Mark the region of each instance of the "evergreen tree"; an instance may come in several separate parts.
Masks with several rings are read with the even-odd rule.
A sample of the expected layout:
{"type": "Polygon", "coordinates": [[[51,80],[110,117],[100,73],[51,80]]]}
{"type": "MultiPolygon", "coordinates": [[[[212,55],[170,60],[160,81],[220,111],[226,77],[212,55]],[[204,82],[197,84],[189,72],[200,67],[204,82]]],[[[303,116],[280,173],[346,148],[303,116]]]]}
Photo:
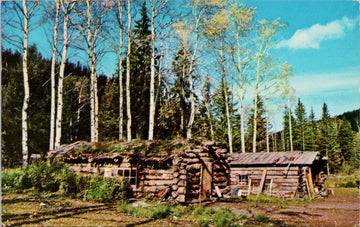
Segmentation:
{"type": "Polygon", "coordinates": [[[189,62],[185,54],[183,46],[178,51],[172,64],[176,79],[173,87],[171,90],[171,98],[172,102],[175,106],[173,107],[177,110],[176,113],[175,120],[178,126],[176,127],[179,132],[178,134],[185,138],[186,134],[186,124],[188,120],[189,116],[190,105],[188,100],[190,95],[190,92],[188,78],[188,66],[189,62]]]}
{"type": "MultiPolygon", "coordinates": [[[[215,140],[223,142],[229,147],[228,138],[227,122],[226,115],[225,89],[223,81],[222,80],[219,87],[215,93],[213,99],[214,103],[213,106],[214,128],[214,134],[215,140]]],[[[230,124],[232,132],[232,138],[234,151],[241,149],[240,132],[239,127],[240,116],[236,114],[237,110],[236,107],[236,103],[234,103],[232,96],[232,92],[227,88],[228,92],[229,102],[228,101],[229,108],[230,124]]]]}
{"type": "Polygon", "coordinates": [[[328,156],[329,137],[330,125],[330,116],[328,112],[327,104],[324,101],[322,109],[322,118],[320,122],[320,130],[319,145],[320,153],[325,156],[328,156]]]}
{"type": "Polygon", "coordinates": [[[147,9],[144,1],[141,10],[141,18],[135,22],[134,37],[131,47],[130,66],[131,64],[130,70],[131,80],[130,78],[131,100],[132,126],[132,138],[139,138],[146,139],[148,134],[149,118],[150,79],[150,70],[151,50],[150,37],[151,33],[149,28],[150,24],[150,20],[147,14],[147,9]]]}
{"type": "MultiPolygon", "coordinates": [[[[264,115],[265,113],[262,98],[258,96],[256,105],[257,107],[257,116],[256,123],[257,132],[256,141],[256,150],[260,152],[265,151],[266,151],[266,120],[264,115]]],[[[247,152],[251,152],[252,151],[253,141],[253,134],[254,110],[252,107],[250,117],[248,120],[247,127],[248,128],[247,133],[246,141],[247,143],[246,148],[247,152]]]]}
{"type": "Polygon", "coordinates": [[[308,144],[306,148],[304,149],[312,151],[316,151],[318,150],[318,146],[317,140],[318,136],[318,128],[315,119],[315,114],[313,108],[311,108],[311,111],[309,117],[308,127],[305,128],[306,131],[305,134],[308,138],[308,144]]]}
{"type": "Polygon", "coordinates": [[[306,149],[305,142],[306,144],[305,137],[305,128],[307,121],[306,117],[306,113],[305,108],[303,104],[300,100],[300,97],[298,100],[298,104],[295,110],[296,119],[294,127],[294,149],[296,150],[300,150],[305,151],[306,149]]]}
{"type": "Polygon", "coordinates": [[[340,165],[343,166],[346,164],[351,165],[355,164],[353,163],[352,163],[355,151],[354,141],[354,133],[351,129],[351,127],[350,122],[346,121],[345,117],[340,123],[340,127],[337,136],[337,142],[338,142],[341,154],[341,161],[340,165]]]}
{"type": "Polygon", "coordinates": [[[118,138],[119,124],[118,125],[119,109],[119,104],[118,100],[119,96],[119,88],[118,77],[114,78],[108,78],[105,85],[104,89],[103,94],[100,99],[100,110],[99,119],[100,137],[101,141],[109,141],[114,140],[118,138]]]}

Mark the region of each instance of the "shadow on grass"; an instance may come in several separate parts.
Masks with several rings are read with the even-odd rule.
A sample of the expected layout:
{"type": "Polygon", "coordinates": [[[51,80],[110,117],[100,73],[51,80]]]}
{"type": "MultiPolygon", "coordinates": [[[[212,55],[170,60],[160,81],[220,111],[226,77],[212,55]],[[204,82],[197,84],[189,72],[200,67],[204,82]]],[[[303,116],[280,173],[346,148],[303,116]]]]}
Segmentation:
{"type": "Polygon", "coordinates": [[[88,212],[92,212],[102,210],[110,209],[114,207],[112,204],[105,204],[107,205],[102,205],[90,206],[74,208],[61,208],[57,210],[48,211],[42,212],[41,211],[36,213],[36,214],[31,213],[21,214],[3,214],[2,217],[4,226],[20,226],[26,224],[34,224],[53,219],[57,219],[67,217],[84,213],[88,212]],[[10,222],[5,224],[4,222],[8,222],[6,221],[10,222]],[[14,222],[14,221],[18,221],[19,222],[14,222]]]}

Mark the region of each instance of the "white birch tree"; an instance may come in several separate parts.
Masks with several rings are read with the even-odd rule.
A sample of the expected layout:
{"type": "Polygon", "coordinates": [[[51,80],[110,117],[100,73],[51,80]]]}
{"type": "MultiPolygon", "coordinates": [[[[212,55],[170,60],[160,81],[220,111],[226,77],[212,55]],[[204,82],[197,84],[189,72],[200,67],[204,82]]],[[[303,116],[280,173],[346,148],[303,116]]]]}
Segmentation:
{"type": "Polygon", "coordinates": [[[256,147],[257,125],[257,105],[259,93],[259,89],[261,81],[263,76],[264,68],[263,69],[265,59],[270,56],[269,51],[275,44],[274,40],[275,36],[282,28],[286,26],[286,24],[281,22],[277,19],[273,21],[267,19],[263,19],[265,20],[261,20],[257,26],[257,34],[258,38],[257,43],[257,50],[254,56],[255,66],[255,74],[254,97],[254,112],[253,135],[253,144],[252,151],[256,153],[256,147]]]}
{"type": "Polygon", "coordinates": [[[229,150],[230,153],[233,153],[233,142],[232,127],[230,119],[231,118],[229,108],[229,98],[227,85],[226,58],[225,53],[227,48],[226,43],[226,34],[230,27],[229,19],[227,15],[227,10],[223,9],[212,17],[211,19],[207,21],[207,25],[205,27],[206,31],[205,32],[207,36],[212,43],[212,48],[216,50],[215,55],[219,57],[217,57],[221,75],[223,86],[222,84],[224,94],[225,102],[225,111],[227,127],[227,131],[229,150]]]}
{"type": "Polygon", "coordinates": [[[239,5],[235,3],[231,6],[230,10],[230,16],[232,28],[232,32],[235,39],[235,48],[233,60],[234,60],[235,68],[238,75],[239,96],[240,106],[240,124],[241,146],[241,152],[245,154],[245,114],[244,107],[245,87],[247,83],[245,76],[245,71],[249,66],[248,62],[248,58],[243,59],[244,52],[246,53],[243,46],[244,38],[246,38],[253,28],[251,23],[253,22],[254,18],[255,8],[251,7],[247,8],[244,4],[239,5]]]}
{"type": "Polygon", "coordinates": [[[86,52],[90,68],[90,139],[92,143],[97,143],[99,139],[99,134],[98,130],[99,126],[99,121],[98,117],[99,113],[99,106],[97,78],[97,66],[100,57],[105,51],[105,46],[100,44],[105,38],[101,36],[103,31],[105,30],[105,22],[109,11],[115,2],[109,1],[99,1],[83,0],[76,10],[77,18],[75,22],[78,30],[85,42],[84,46],[81,42],[76,46],[86,52]]]}
{"type": "Polygon", "coordinates": [[[22,120],[21,118],[22,126],[22,158],[23,156],[22,165],[23,168],[28,165],[28,156],[29,151],[28,144],[28,112],[30,96],[29,78],[28,67],[28,50],[29,30],[30,32],[29,23],[31,18],[36,7],[38,6],[39,0],[35,1],[31,1],[23,0],[21,6],[18,2],[14,1],[13,2],[15,5],[17,12],[20,12],[18,20],[19,19],[23,33],[22,46],[23,53],[22,62],[23,77],[24,89],[24,96],[22,110],[22,120]]]}
{"type": "Polygon", "coordinates": [[[118,53],[119,65],[119,141],[122,141],[124,138],[123,134],[123,130],[124,114],[123,115],[124,109],[124,101],[123,92],[124,94],[123,87],[123,61],[122,57],[123,51],[122,53],[123,45],[123,26],[124,28],[123,20],[123,16],[124,0],[117,0],[117,9],[118,7],[117,17],[119,28],[119,49],[118,53]]]}
{"type": "Polygon", "coordinates": [[[127,35],[128,43],[126,61],[126,99],[127,119],[127,140],[129,143],[132,139],[132,134],[131,127],[132,123],[131,108],[130,79],[130,70],[131,72],[130,66],[131,46],[131,41],[132,43],[131,36],[131,25],[132,21],[131,14],[131,0],[127,0],[127,14],[128,22],[127,35]]]}
{"type": "Polygon", "coordinates": [[[53,46],[51,62],[51,100],[50,121],[50,134],[49,147],[49,151],[50,151],[54,150],[55,138],[55,131],[56,109],[56,70],[55,72],[56,66],[57,49],[58,39],[58,30],[59,20],[60,4],[60,0],[55,0],[55,19],[53,37],[53,46]]]}
{"type": "Polygon", "coordinates": [[[66,66],[68,48],[71,41],[71,36],[72,32],[68,33],[70,19],[70,15],[77,1],[67,0],[62,0],[61,3],[61,9],[63,16],[63,46],[62,50],[60,67],[59,74],[58,82],[57,97],[56,121],[55,125],[56,125],[55,145],[54,148],[55,150],[59,148],[61,144],[62,128],[62,122],[63,100],[63,87],[65,72],[65,64],[66,66]]]}
{"type": "Polygon", "coordinates": [[[280,83],[279,84],[282,88],[282,97],[287,99],[288,110],[289,124],[289,129],[290,151],[293,151],[293,144],[292,131],[291,102],[295,92],[294,88],[291,87],[290,83],[290,79],[293,75],[293,67],[286,62],[284,62],[283,66],[280,67],[281,71],[280,83]]]}
{"type": "Polygon", "coordinates": [[[161,13],[164,8],[168,4],[169,0],[149,0],[150,6],[151,18],[150,16],[151,30],[151,62],[150,89],[150,98],[149,119],[149,125],[148,140],[153,140],[154,135],[155,117],[156,106],[155,95],[155,79],[156,73],[155,64],[156,56],[155,49],[156,51],[155,45],[157,36],[156,32],[155,21],[156,17],[161,13]]]}

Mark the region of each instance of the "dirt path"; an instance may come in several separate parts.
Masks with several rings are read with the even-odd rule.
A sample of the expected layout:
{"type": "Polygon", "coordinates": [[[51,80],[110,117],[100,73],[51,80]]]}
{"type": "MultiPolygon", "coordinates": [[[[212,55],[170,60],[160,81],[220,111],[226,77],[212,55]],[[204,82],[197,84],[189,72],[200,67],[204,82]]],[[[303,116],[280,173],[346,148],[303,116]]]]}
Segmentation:
{"type": "Polygon", "coordinates": [[[360,196],[348,195],[335,195],[328,198],[299,204],[282,207],[278,205],[265,204],[260,206],[255,203],[219,203],[211,205],[215,208],[224,207],[230,207],[236,214],[244,214],[248,216],[255,216],[260,213],[263,213],[267,215],[272,219],[281,221],[284,225],[303,226],[336,226],[347,227],[360,226],[360,196]]]}

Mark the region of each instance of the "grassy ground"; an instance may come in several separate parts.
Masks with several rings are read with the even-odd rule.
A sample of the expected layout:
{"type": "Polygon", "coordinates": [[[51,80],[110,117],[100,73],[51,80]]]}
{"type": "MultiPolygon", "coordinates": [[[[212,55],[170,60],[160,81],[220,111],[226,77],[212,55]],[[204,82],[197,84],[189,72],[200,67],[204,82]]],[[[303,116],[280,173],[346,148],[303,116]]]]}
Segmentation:
{"type": "Polygon", "coordinates": [[[63,197],[56,193],[39,193],[32,189],[18,191],[3,189],[2,193],[2,221],[4,226],[124,226],[136,226],[140,225],[153,226],[356,226],[359,222],[360,200],[358,188],[333,188],[335,194],[326,199],[304,200],[286,200],[279,198],[269,197],[261,195],[257,197],[252,195],[234,202],[214,203],[204,207],[199,205],[193,206],[183,206],[177,205],[140,202],[140,206],[133,206],[138,204],[131,204],[118,202],[110,203],[98,203],[63,197]]]}
{"type": "Polygon", "coordinates": [[[264,214],[258,214],[254,216],[248,216],[234,213],[230,208],[209,208],[201,206],[186,206],[165,204],[147,203],[147,207],[134,207],[133,204],[121,203],[95,203],[59,197],[55,194],[45,194],[37,193],[31,190],[29,190],[19,193],[7,191],[3,191],[2,209],[2,220],[4,226],[94,226],[135,226],[140,225],[165,226],[244,226],[281,225],[281,222],[270,219],[268,215],[264,214]]]}

